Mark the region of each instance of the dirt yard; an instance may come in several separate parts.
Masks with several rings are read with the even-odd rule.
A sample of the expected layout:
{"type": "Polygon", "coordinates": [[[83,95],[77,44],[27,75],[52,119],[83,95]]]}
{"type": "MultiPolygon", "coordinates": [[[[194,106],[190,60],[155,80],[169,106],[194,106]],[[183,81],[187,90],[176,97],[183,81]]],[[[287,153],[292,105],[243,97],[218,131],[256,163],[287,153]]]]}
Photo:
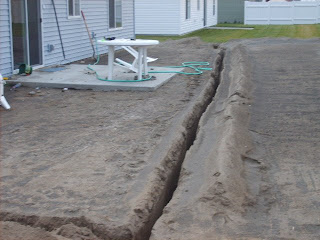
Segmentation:
{"type": "MultiPolygon", "coordinates": [[[[159,58],[155,66],[179,65],[186,61],[209,61],[213,69],[199,76],[177,75],[166,84],[154,92],[106,92],[42,89],[34,95],[27,94],[33,89],[22,87],[13,92],[6,88],[6,97],[12,108],[11,112],[1,109],[1,186],[0,239],[13,240],[66,240],[151,239],[156,240],[173,239],[317,239],[320,235],[320,174],[319,149],[320,129],[319,120],[320,90],[318,82],[320,77],[320,39],[308,40],[268,39],[233,41],[215,50],[211,44],[204,43],[197,38],[165,42],[149,50],[150,56],[159,58]]],[[[105,56],[100,64],[107,63],[105,56]]]]}
{"type": "MultiPolygon", "coordinates": [[[[81,227],[87,227],[102,239],[124,239],[129,238],[142,227],[136,226],[135,219],[140,212],[138,205],[142,203],[143,195],[150,185],[152,174],[156,175],[171,146],[180,130],[183,121],[194,118],[189,112],[209,81],[211,72],[207,71],[202,76],[192,76],[178,75],[165,85],[155,92],[119,92],[65,91],[50,89],[42,89],[34,96],[27,94],[33,89],[21,87],[14,91],[6,90],[6,97],[12,108],[11,112],[1,109],[1,181],[2,185],[1,204],[2,220],[8,220],[35,227],[42,227],[50,231],[64,226],[70,222],[81,227]],[[99,230],[101,224],[106,228],[99,230]]],[[[167,42],[149,50],[149,55],[159,57],[158,65],[178,65],[186,61],[207,61],[213,64],[220,50],[214,50],[211,44],[204,43],[196,38],[167,42]]],[[[147,204],[152,204],[148,196],[147,204]]],[[[149,221],[149,215],[145,221],[149,221]]]]}

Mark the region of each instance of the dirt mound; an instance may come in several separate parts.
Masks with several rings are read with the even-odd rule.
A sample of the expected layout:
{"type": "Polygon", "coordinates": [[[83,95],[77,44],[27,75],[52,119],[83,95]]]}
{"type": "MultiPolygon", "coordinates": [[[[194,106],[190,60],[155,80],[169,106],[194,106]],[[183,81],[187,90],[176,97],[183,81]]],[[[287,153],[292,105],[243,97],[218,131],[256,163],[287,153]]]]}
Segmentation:
{"type": "Polygon", "coordinates": [[[219,87],[213,102],[209,105],[200,122],[196,141],[187,154],[183,165],[178,187],[174,194],[173,198],[164,210],[163,214],[153,229],[151,239],[206,239],[217,226],[223,225],[230,221],[237,221],[238,215],[244,212],[244,207],[252,202],[243,174],[243,158],[252,146],[248,129],[249,119],[248,108],[250,101],[251,84],[248,67],[245,63],[246,56],[242,47],[238,46],[227,51],[224,60],[224,67],[219,87]]]}
{"type": "Polygon", "coordinates": [[[319,40],[270,39],[234,41],[225,45],[227,47],[222,78],[213,102],[203,116],[199,124],[200,128],[195,142],[186,155],[178,185],[173,197],[154,226],[151,237],[152,240],[172,239],[176,240],[219,239],[317,239],[320,233],[319,222],[319,164],[318,157],[320,153],[318,145],[320,136],[319,112],[317,108],[319,101],[320,50],[319,40]]]}

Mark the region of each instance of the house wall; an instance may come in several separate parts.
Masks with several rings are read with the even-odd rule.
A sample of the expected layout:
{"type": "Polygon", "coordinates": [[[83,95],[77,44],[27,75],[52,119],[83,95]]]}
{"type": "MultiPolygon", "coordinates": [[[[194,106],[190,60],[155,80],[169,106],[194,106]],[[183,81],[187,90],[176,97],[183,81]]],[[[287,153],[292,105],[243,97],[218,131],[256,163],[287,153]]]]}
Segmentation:
{"type": "MultiPolygon", "coordinates": [[[[198,10],[197,5],[197,0],[191,0],[191,17],[190,19],[186,19],[186,0],[180,0],[180,23],[181,21],[180,30],[180,35],[204,28],[204,0],[200,0],[200,10],[198,10]]],[[[213,13],[213,5],[214,1],[216,1],[216,5],[218,0],[207,0],[207,8],[206,6],[207,19],[206,26],[210,26],[218,24],[217,23],[217,6],[215,6],[215,16],[213,13]]]]}
{"type": "Polygon", "coordinates": [[[179,3],[180,0],[135,0],[135,14],[136,30],[136,34],[155,35],[175,35],[179,34],[179,13],[180,15],[179,8],[180,8],[179,3]]]}
{"type": "Polygon", "coordinates": [[[191,14],[189,19],[186,19],[186,0],[180,0],[180,30],[179,35],[185,34],[202,28],[204,27],[203,14],[204,8],[203,4],[203,0],[200,1],[200,8],[198,11],[197,4],[197,0],[192,0],[190,1],[191,5],[191,11],[190,9],[191,14]]]}
{"type": "MultiPolygon", "coordinates": [[[[68,19],[67,0],[54,0],[56,8],[66,59],[64,61],[57,25],[51,0],[41,0],[42,29],[43,65],[46,66],[63,63],[66,63],[90,57],[92,56],[92,49],[84,23],[82,18],[68,19]],[[49,44],[54,46],[54,50],[50,52],[47,47],[49,44]]],[[[134,27],[134,0],[123,0],[123,28],[108,30],[108,0],[81,0],[81,7],[86,17],[87,23],[91,32],[95,32],[98,38],[105,36],[123,38],[131,38],[135,36],[134,27]]],[[[13,58],[11,42],[11,25],[9,4],[11,0],[0,0],[0,72],[5,76],[11,75],[13,71],[13,58]]],[[[99,53],[106,53],[108,48],[100,46],[99,53]]]]}
{"type": "MultiPolygon", "coordinates": [[[[85,15],[89,29],[97,34],[97,38],[100,38],[104,36],[113,37],[131,38],[134,37],[134,0],[123,0],[123,27],[116,30],[108,30],[108,1],[104,0],[81,0],[81,8],[85,15]]],[[[67,4],[67,0],[55,0],[56,9],[59,20],[60,30],[65,51],[66,59],[68,59],[62,63],[83,59],[92,56],[92,49],[84,23],[82,18],[68,19],[67,4]]],[[[58,31],[57,25],[51,0],[42,0],[43,32],[43,38],[44,60],[45,65],[51,65],[59,63],[63,60],[63,56],[58,31]],[[48,51],[48,44],[54,45],[55,49],[51,52],[48,51]]],[[[99,48],[100,53],[105,53],[108,49],[104,47],[99,48]]]]}
{"type": "MultiPolygon", "coordinates": [[[[190,19],[186,19],[186,0],[136,0],[136,8],[135,12],[136,16],[136,34],[153,35],[180,35],[200,29],[204,27],[203,17],[204,13],[204,0],[200,0],[200,9],[197,8],[197,0],[191,0],[191,14],[190,19]]],[[[213,2],[218,0],[207,0],[207,26],[215,25],[217,22],[217,14],[213,16],[213,2]]]]}
{"type": "Polygon", "coordinates": [[[218,23],[243,23],[244,21],[244,4],[245,0],[219,0],[218,13],[218,23]]]}
{"type": "Polygon", "coordinates": [[[11,43],[11,37],[10,16],[10,7],[9,0],[0,0],[0,72],[3,76],[7,76],[12,74],[12,63],[11,48],[12,50],[11,43]]]}
{"type": "Polygon", "coordinates": [[[218,7],[219,1],[217,0],[207,0],[207,26],[217,25],[218,19],[218,7]],[[215,1],[215,9],[214,13],[216,14],[213,14],[213,5],[215,1]]]}

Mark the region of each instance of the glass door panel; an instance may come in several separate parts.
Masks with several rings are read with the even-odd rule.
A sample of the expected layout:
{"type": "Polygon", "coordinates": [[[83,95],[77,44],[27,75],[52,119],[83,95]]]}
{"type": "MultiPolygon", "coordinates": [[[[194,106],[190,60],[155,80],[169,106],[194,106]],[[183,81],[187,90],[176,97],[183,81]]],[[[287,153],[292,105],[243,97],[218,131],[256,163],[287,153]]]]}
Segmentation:
{"type": "Polygon", "coordinates": [[[27,0],[28,16],[28,24],[29,46],[29,58],[30,60],[29,65],[40,65],[42,64],[41,37],[41,23],[40,18],[41,20],[40,11],[40,1],[38,0],[27,0]]]}
{"type": "Polygon", "coordinates": [[[41,25],[41,15],[40,0],[11,0],[12,26],[13,55],[14,57],[14,69],[18,69],[21,64],[27,64],[33,66],[42,64],[42,48],[41,25]]]}
{"type": "Polygon", "coordinates": [[[30,62],[29,61],[28,56],[29,56],[28,51],[28,35],[26,19],[26,4],[25,0],[11,0],[12,23],[12,36],[13,46],[14,64],[14,68],[17,69],[21,64],[30,62]]]}

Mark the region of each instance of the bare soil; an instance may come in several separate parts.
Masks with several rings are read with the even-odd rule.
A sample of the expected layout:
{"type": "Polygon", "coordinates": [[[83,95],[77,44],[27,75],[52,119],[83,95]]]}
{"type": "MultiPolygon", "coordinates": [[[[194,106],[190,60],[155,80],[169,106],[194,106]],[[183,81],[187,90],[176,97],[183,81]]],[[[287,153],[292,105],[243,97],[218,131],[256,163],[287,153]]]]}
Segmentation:
{"type": "Polygon", "coordinates": [[[224,68],[216,96],[201,119],[197,138],[187,154],[183,164],[178,186],[171,200],[154,226],[150,240],[172,239],[176,240],[215,239],[320,239],[320,210],[319,206],[320,192],[320,157],[320,120],[320,88],[319,82],[320,72],[320,39],[306,40],[282,39],[259,39],[237,41],[226,44],[227,51],[224,60],[224,68]]]}
{"type": "MultiPolygon", "coordinates": [[[[31,89],[22,87],[14,91],[6,90],[6,96],[13,109],[9,111],[1,110],[1,190],[0,233],[1,239],[65,240],[70,239],[98,240],[111,239],[193,240],[198,239],[318,239],[320,235],[320,172],[319,151],[320,127],[319,123],[320,87],[320,55],[319,40],[267,39],[232,41],[214,50],[211,44],[207,44],[196,38],[168,41],[150,49],[150,56],[159,58],[155,65],[178,65],[186,61],[210,61],[214,70],[199,76],[178,75],[155,92],[123,92],[63,91],[44,89],[32,96],[28,95],[31,89]]],[[[131,57],[120,51],[117,55],[126,59],[131,57]]],[[[102,57],[101,64],[106,64],[106,56],[102,57]]],[[[88,63],[93,60],[87,59],[83,63],[88,63]]]]}
{"type": "MultiPolygon", "coordinates": [[[[155,92],[123,92],[63,91],[54,89],[42,89],[34,95],[27,94],[33,89],[22,87],[13,92],[6,88],[6,97],[12,107],[11,111],[1,110],[1,219],[35,227],[41,227],[50,232],[58,230],[71,223],[80,227],[87,227],[102,239],[130,239],[137,230],[136,221],[144,225],[143,221],[132,220],[141,213],[137,205],[145,203],[139,201],[155,194],[147,192],[144,198],[144,190],[150,186],[150,174],[161,166],[161,156],[167,154],[167,148],[172,146],[169,134],[181,131],[181,121],[204,89],[210,78],[210,71],[206,71],[203,75],[193,76],[177,75],[168,83],[155,92]]],[[[196,38],[176,41],[168,41],[150,49],[149,55],[160,59],[155,63],[161,66],[168,65],[178,65],[186,61],[207,61],[213,64],[218,52],[210,45],[196,38]]],[[[32,227],[24,228],[25,232],[31,231],[32,227]]],[[[105,55],[100,63],[104,65],[105,55]]],[[[67,238],[78,239],[65,234],[67,238]]],[[[144,216],[151,215],[147,211],[144,216]]],[[[18,234],[15,239],[20,239],[18,234]]],[[[9,231],[1,231],[5,234],[9,231]]]]}

